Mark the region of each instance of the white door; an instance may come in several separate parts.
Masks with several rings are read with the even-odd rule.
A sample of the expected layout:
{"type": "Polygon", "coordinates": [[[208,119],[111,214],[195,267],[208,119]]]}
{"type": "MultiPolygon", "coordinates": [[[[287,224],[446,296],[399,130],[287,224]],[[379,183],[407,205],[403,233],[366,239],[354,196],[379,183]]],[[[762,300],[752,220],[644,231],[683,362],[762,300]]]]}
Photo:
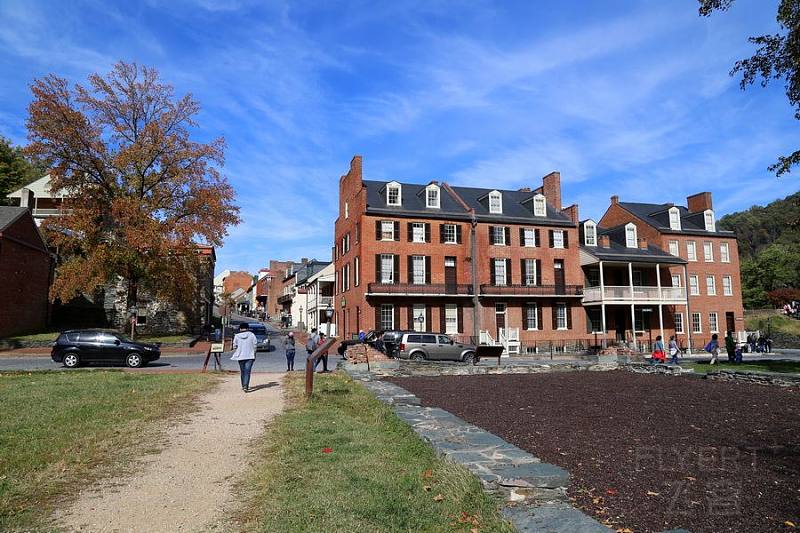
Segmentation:
{"type": "Polygon", "coordinates": [[[421,332],[427,331],[426,316],[426,309],[425,305],[421,304],[414,304],[413,309],[413,327],[414,331],[421,332]]]}

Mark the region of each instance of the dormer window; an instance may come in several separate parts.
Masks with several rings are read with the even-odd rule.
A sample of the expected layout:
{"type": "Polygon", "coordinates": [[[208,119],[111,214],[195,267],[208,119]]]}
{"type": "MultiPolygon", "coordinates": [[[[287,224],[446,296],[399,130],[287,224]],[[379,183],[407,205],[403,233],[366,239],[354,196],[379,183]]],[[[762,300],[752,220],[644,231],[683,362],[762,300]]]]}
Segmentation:
{"type": "Polygon", "coordinates": [[[637,248],[638,239],[637,238],[637,230],[636,226],[632,223],[628,223],[625,227],[626,247],[631,248],[637,248]]]}
{"type": "Polygon", "coordinates": [[[546,216],[546,200],[544,195],[539,194],[533,197],[533,210],[534,216],[542,217],[546,216]]]}
{"type": "Polygon", "coordinates": [[[584,244],[587,246],[597,246],[596,224],[592,221],[588,221],[584,223],[584,244]]]}
{"type": "Polygon", "coordinates": [[[440,191],[438,186],[431,184],[426,189],[426,208],[440,208],[440,191]]]}
{"type": "Polygon", "coordinates": [[[713,211],[709,209],[709,210],[704,211],[705,230],[711,232],[715,232],[715,220],[713,211]]]}
{"type": "Polygon", "coordinates": [[[392,206],[401,206],[401,185],[396,182],[392,182],[387,185],[386,190],[386,197],[387,205],[392,206]]]}
{"type": "Polygon", "coordinates": [[[673,207],[669,209],[669,217],[670,229],[675,230],[681,230],[681,226],[680,213],[678,207],[673,207]]]}
{"type": "Polygon", "coordinates": [[[496,190],[489,193],[489,212],[493,214],[502,214],[502,196],[500,192],[496,190]]]}

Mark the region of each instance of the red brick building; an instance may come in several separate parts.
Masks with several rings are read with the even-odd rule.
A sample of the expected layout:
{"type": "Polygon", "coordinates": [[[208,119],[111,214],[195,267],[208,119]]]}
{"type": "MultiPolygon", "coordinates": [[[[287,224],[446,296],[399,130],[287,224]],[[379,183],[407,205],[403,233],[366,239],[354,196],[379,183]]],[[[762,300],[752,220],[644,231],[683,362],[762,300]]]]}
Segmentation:
{"type": "Polygon", "coordinates": [[[0,338],[30,332],[43,330],[47,326],[49,306],[48,294],[52,276],[52,258],[29,210],[22,207],[8,207],[0,206],[0,281],[0,338]]]}
{"type": "Polygon", "coordinates": [[[434,181],[424,185],[363,180],[361,156],[355,156],[348,173],[340,178],[340,206],[335,228],[335,249],[337,326],[345,338],[363,329],[402,329],[444,332],[455,335],[509,340],[512,352],[521,345],[533,349],[539,341],[586,339],[585,314],[580,304],[583,279],[579,258],[577,206],[561,207],[560,175],[554,172],[544,177],[540,188],[513,191],[460,187],[434,181]]]}

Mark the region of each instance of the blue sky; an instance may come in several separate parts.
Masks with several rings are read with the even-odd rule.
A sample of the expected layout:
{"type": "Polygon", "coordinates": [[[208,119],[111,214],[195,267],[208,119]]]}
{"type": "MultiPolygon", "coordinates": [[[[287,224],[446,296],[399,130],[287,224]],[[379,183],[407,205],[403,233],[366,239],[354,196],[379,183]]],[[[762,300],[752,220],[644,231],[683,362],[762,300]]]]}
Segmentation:
{"type": "Polygon", "coordinates": [[[51,72],[81,82],[92,72],[106,73],[119,58],[156,67],[180,94],[191,91],[203,106],[196,135],[201,141],[224,135],[227,145],[225,172],[238,193],[243,219],[218,251],[218,268],[256,270],[272,259],[329,258],[339,181],[354,153],[363,154],[365,178],[421,182],[437,179],[461,185],[515,188],[540,185],[540,177],[555,169],[561,172],[565,204],[579,202],[582,217],[601,217],[613,193],[625,201],[684,202],[689,193],[712,190],[718,215],[779,198],[798,190],[797,176],[777,179],[765,169],[778,157],[798,147],[798,127],[780,83],[743,92],[727,73],[735,60],[751,55],[747,36],[776,31],[776,0],[737,0],[730,12],[700,18],[695,0],[486,2],[410,1],[267,2],[243,0],[174,0],[66,2],[0,0],[0,134],[24,144],[30,81],[51,72]]]}

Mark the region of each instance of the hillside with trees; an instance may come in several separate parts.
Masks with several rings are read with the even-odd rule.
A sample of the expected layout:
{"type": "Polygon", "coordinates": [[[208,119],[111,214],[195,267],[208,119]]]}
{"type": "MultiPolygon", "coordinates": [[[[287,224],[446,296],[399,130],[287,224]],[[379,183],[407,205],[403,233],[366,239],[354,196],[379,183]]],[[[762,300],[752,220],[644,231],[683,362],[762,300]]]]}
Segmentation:
{"type": "Polygon", "coordinates": [[[784,199],[775,201],[765,206],[754,206],[747,210],[727,215],[718,220],[720,228],[734,231],[737,237],[741,266],[743,299],[746,308],[757,308],[783,305],[787,300],[800,299],[800,191],[784,199]]]}

